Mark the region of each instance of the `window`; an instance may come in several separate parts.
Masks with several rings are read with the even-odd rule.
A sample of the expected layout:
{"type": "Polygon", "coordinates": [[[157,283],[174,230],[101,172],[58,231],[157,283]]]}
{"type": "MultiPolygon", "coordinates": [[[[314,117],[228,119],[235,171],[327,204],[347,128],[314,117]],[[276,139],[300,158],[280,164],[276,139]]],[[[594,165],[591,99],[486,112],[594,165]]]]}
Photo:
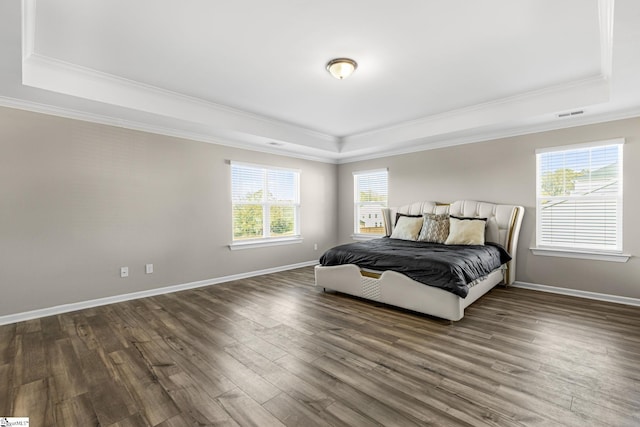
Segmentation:
{"type": "Polygon", "coordinates": [[[622,249],[622,170],[623,139],[595,143],[546,149],[537,151],[537,244],[539,249],[545,248],[578,252],[605,252],[620,253],[622,249]]]}
{"type": "Polygon", "coordinates": [[[299,238],[299,179],[300,171],[232,162],[231,167],[233,226],[233,243],[284,240],[299,238]]]}
{"type": "Polygon", "coordinates": [[[375,221],[381,214],[381,209],[387,206],[388,190],[388,171],[385,169],[372,171],[354,172],[354,201],[355,223],[354,230],[356,235],[384,235],[384,228],[382,222],[375,221]]]}

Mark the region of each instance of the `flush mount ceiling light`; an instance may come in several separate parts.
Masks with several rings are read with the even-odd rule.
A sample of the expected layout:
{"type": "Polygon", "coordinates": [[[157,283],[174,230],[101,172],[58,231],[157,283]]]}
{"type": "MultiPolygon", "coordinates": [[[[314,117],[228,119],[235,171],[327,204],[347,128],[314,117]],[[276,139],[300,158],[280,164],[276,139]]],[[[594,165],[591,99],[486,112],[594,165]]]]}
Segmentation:
{"type": "Polygon", "coordinates": [[[348,77],[354,72],[357,67],[357,63],[353,60],[348,58],[337,58],[332,60],[327,63],[326,68],[331,75],[338,79],[343,79],[348,77]]]}

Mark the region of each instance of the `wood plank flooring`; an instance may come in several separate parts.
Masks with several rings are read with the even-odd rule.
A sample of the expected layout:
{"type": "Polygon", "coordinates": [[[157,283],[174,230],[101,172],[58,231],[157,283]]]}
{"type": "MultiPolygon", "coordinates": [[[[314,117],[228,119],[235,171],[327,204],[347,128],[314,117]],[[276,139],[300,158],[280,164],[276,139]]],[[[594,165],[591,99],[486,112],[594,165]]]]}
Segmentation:
{"type": "Polygon", "coordinates": [[[511,288],[496,288],[467,309],[465,319],[453,323],[333,293],[324,293],[313,286],[313,268],[305,268],[188,291],[110,305],[0,327],[0,416],[28,416],[32,426],[163,426],[422,426],[640,426],[640,308],[511,288]]]}

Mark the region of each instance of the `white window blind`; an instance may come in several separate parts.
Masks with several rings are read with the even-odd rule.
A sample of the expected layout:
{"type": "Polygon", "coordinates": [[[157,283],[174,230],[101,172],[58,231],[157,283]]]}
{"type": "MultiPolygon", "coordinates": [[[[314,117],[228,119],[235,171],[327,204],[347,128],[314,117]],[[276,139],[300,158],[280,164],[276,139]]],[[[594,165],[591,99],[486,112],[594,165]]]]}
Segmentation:
{"type": "Polygon", "coordinates": [[[387,206],[388,194],[388,173],[386,169],[369,171],[354,172],[354,210],[355,214],[354,223],[355,223],[354,230],[356,234],[384,235],[384,221],[382,215],[382,208],[387,206]]]}
{"type": "Polygon", "coordinates": [[[577,250],[622,252],[622,157],[623,139],[575,146],[562,147],[537,151],[537,247],[561,248],[577,250]]]}
{"type": "Polygon", "coordinates": [[[271,239],[299,236],[299,181],[300,173],[296,170],[285,169],[231,162],[231,170],[233,221],[233,241],[239,241],[257,239],[271,239]]]}

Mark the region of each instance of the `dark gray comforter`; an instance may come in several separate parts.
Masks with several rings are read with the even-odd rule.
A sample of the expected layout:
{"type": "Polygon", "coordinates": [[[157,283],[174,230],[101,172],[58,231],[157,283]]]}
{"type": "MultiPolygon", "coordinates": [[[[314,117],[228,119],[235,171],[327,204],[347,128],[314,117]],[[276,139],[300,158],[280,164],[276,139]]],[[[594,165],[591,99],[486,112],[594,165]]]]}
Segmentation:
{"type": "Polygon", "coordinates": [[[418,282],[444,289],[464,298],[468,295],[469,288],[468,284],[485,276],[511,259],[505,249],[496,244],[488,243],[484,246],[448,245],[392,239],[387,237],[337,246],[324,253],[320,259],[321,266],[330,266],[349,264],[354,264],[362,268],[380,271],[392,270],[401,273],[418,282]]]}

